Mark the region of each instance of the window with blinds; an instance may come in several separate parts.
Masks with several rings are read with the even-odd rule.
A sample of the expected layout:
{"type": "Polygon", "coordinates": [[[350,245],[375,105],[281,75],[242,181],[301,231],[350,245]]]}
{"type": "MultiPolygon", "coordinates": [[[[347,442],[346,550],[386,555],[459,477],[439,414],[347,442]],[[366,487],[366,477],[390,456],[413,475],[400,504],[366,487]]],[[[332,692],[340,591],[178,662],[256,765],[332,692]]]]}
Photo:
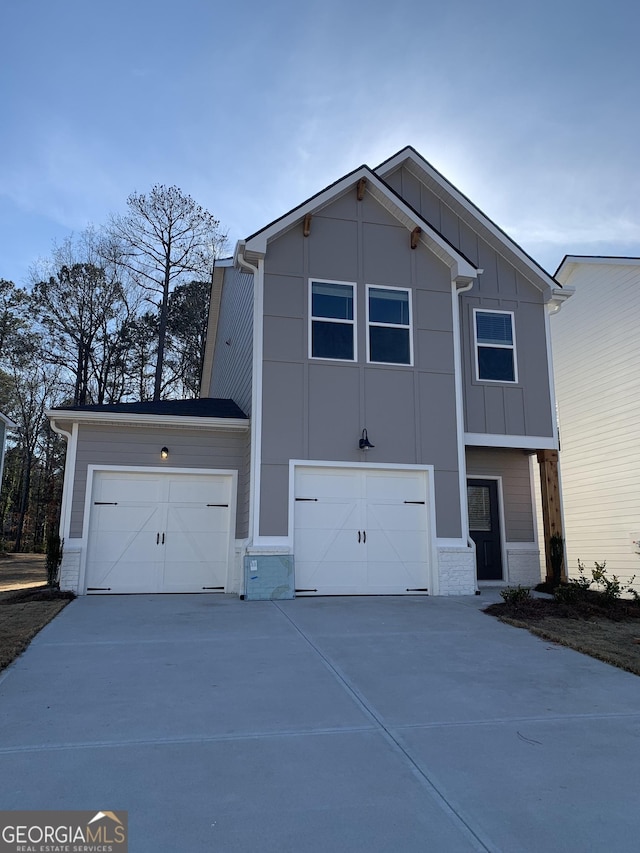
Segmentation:
{"type": "Polygon", "coordinates": [[[515,340],[514,317],[513,312],[474,309],[474,324],[476,363],[476,376],[478,380],[501,382],[517,382],[517,370],[515,340]]]}

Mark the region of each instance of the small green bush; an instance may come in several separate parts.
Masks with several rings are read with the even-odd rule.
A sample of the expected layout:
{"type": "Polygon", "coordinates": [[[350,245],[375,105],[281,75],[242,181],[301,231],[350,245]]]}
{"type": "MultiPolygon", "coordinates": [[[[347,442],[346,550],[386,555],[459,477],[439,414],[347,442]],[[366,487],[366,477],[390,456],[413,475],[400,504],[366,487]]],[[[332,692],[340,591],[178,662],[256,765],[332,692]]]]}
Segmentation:
{"type": "Polygon", "coordinates": [[[586,566],[578,559],[578,577],[569,579],[568,583],[558,586],[554,591],[554,596],[557,601],[566,604],[574,603],[581,599],[586,597],[589,592],[598,594],[602,597],[602,601],[609,604],[619,600],[625,593],[630,595],[635,601],[640,601],[640,595],[634,588],[635,574],[628,583],[622,583],[616,575],[608,576],[606,569],[606,560],[601,564],[595,561],[590,578],[586,575],[586,566]],[[597,589],[591,589],[595,585],[597,589]]]}
{"type": "Polygon", "coordinates": [[[517,587],[508,587],[501,590],[500,594],[506,604],[508,604],[516,606],[530,600],[531,599],[530,588],[518,585],[517,587]]]}

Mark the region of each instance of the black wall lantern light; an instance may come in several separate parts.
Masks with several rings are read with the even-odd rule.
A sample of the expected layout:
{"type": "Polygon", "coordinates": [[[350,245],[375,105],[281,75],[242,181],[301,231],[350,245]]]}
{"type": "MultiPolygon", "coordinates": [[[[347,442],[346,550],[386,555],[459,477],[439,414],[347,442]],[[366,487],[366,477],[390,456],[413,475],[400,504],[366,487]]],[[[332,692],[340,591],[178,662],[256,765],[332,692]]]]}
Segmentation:
{"type": "Polygon", "coordinates": [[[366,428],[362,430],[362,435],[359,441],[359,447],[361,451],[366,451],[375,447],[368,439],[367,429],[366,428]]]}
{"type": "Polygon", "coordinates": [[[165,446],[161,448],[160,454],[162,459],[164,460],[168,458],[169,452],[168,448],[165,446]]]}

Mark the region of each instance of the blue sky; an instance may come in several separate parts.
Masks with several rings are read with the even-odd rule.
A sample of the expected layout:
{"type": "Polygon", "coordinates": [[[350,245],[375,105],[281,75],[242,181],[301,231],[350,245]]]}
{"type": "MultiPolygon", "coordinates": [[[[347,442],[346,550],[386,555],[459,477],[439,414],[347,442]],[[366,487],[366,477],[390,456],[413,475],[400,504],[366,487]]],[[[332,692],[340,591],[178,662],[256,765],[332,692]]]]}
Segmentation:
{"type": "Polygon", "coordinates": [[[220,3],[215,0],[25,0],[2,3],[0,25],[3,37],[0,83],[0,277],[27,284],[29,267],[68,234],[123,210],[129,192],[148,190],[154,183],[177,184],[218,217],[234,244],[360,164],[375,165],[410,143],[552,273],[565,253],[640,255],[639,89],[640,53],[637,48],[640,5],[632,0],[539,0],[535,5],[499,0],[449,0],[445,2],[326,0],[220,3]]]}

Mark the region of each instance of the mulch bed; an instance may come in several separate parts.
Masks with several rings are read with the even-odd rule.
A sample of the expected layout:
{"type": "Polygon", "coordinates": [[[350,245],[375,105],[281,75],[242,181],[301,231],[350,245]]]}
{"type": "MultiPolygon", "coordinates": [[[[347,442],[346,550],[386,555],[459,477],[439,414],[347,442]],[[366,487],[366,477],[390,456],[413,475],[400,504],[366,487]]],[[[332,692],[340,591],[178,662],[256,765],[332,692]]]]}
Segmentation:
{"type": "Polygon", "coordinates": [[[563,645],[640,676],[640,602],[627,599],[608,599],[601,593],[589,590],[580,592],[575,601],[559,601],[549,598],[531,598],[515,602],[495,603],[486,608],[484,612],[495,617],[508,624],[525,629],[546,640],[563,645]]]}

